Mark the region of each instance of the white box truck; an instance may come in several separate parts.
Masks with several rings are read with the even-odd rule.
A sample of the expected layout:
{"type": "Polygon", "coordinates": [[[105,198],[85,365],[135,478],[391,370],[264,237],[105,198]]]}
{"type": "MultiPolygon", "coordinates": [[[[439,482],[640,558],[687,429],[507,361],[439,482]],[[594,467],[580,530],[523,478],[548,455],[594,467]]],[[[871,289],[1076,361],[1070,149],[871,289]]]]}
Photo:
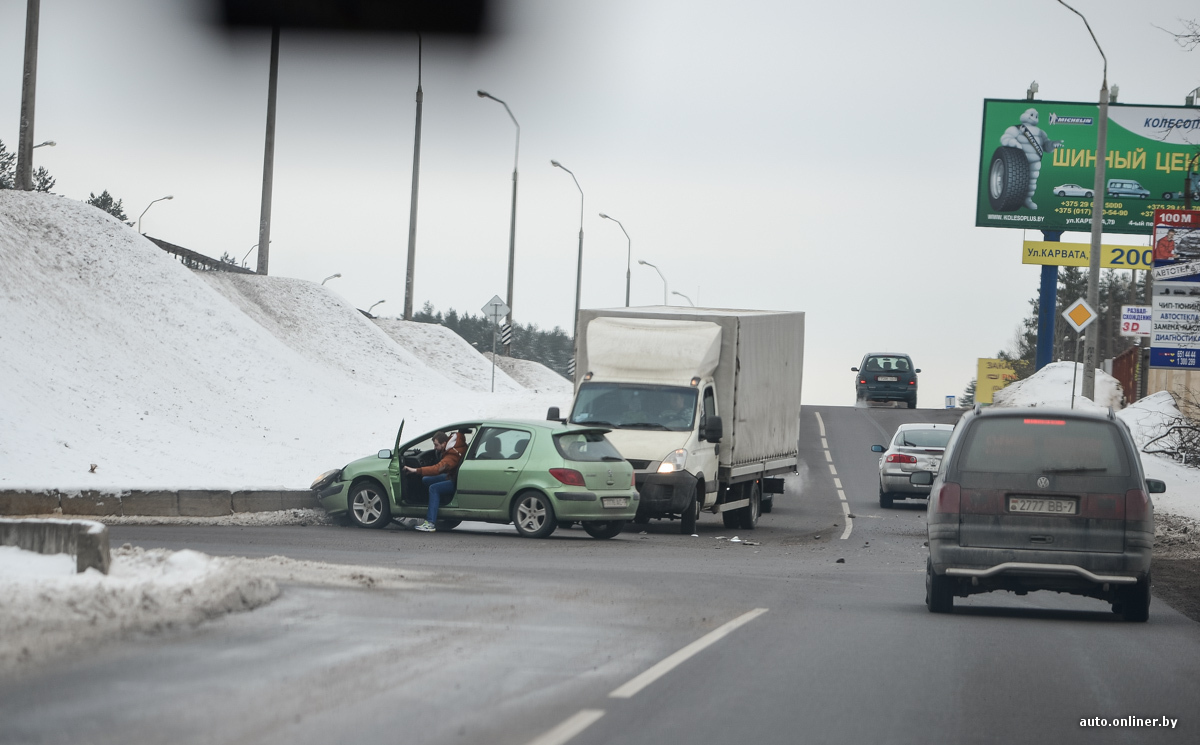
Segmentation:
{"type": "MultiPolygon", "coordinates": [[[[797,471],[803,361],[804,313],[658,306],[652,307],[580,310],[574,400],[568,421],[612,428],[608,437],[633,466],[641,499],[637,520],[681,519],[681,532],[692,535],[701,510],[721,514],[727,528],[754,529],[761,513],[771,511],[774,495],[784,493],[781,475],[797,471]]],[[[556,407],[547,414],[552,420],[561,417],[556,407]]]]}

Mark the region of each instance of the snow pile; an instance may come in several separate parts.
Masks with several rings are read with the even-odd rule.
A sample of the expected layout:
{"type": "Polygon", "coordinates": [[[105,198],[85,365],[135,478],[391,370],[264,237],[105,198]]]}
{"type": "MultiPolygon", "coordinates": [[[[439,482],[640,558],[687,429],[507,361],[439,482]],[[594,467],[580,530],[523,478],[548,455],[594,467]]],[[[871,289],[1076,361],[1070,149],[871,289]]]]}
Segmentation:
{"type": "Polygon", "coordinates": [[[76,575],[73,558],[65,554],[43,555],[11,547],[0,547],[0,629],[0,674],[89,647],[101,641],[193,625],[227,613],[250,610],[274,600],[280,593],[278,582],[364,588],[409,588],[431,576],[427,573],[372,567],[326,564],[275,557],[259,559],[217,558],[193,551],[147,550],[126,545],[112,551],[111,574],[105,575],[93,569],[76,575]]]}
{"type": "MultiPolygon", "coordinates": [[[[459,386],[473,391],[492,391],[493,367],[489,359],[480,354],[473,346],[451,329],[437,324],[422,323],[393,319],[377,318],[374,323],[385,333],[424,362],[428,366],[459,386]]],[[[498,367],[495,371],[495,390],[508,392],[523,391],[525,386],[511,378],[504,370],[498,367]]]]}
{"type": "MultiPolygon", "coordinates": [[[[1166,455],[1142,452],[1141,458],[1146,477],[1163,480],[1167,485],[1167,492],[1153,496],[1156,513],[1169,513],[1200,521],[1200,469],[1182,465],[1166,455]]],[[[1164,433],[1172,422],[1183,418],[1170,392],[1161,391],[1140,400],[1117,413],[1117,417],[1128,425],[1139,450],[1145,448],[1150,442],[1164,433]]]]}
{"type": "Polygon", "coordinates": [[[0,345],[0,488],[115,490],[125,488],[306,488],[315,474],[391,445],[401,419],[414,435],[457,420],[494,416],[542,418],[549,405],[568,406],[570,396],[539,394],[515,387],[495,394],[466,390],[401,346],[352,307],[318,284],[290,279],[192,271],[117,220],[90,205],[51,195],[0,190],[0,345]]]}
{"type": "MultiPolygon", "coordinates": [[[[506,357],[497,353],[496,358],[497,367],[502,369],[515,380],[527,389],[544,393],[553,393],[573,397],[574,389],[572,382],[544,365],[535,361],[506,357]]],[[[484,357],[490,360],[491,352],[484,352],[484,357]]]]}
{"type": "Polygon", "coordinates": [[[1079,408],[1106,410],[1111,406],[1115,411],[1122,408],[1123,392],[1117,380],[1100,369],[1096,369],[1094,402],[1082,397],[1083,368],[1081,364],[1069,362],[1050,363],[1029,378],[1012,383],[994,394],[994,405],[1008,407],[1058,406],[1069,407],[1072,402],[1072,383],[1074,379],[1074,407],[1079,408]]]}

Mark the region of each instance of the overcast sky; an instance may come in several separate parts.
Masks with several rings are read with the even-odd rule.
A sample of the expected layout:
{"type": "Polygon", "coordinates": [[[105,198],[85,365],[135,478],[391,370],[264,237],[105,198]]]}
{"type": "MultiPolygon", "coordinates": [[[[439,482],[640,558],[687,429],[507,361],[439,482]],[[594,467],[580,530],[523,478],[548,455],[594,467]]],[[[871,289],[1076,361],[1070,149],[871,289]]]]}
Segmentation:
{"type": "MultiPolygon", "coordinates": [[[[424,51],[424,111],[414,304],[476,312],[493,294],[505,295],[515,129],[501,105],[475,96],[480,87],[507,101],[521,125],[514,316],[519,322],[571,326],[581,198],[569,175],[549,165],[552,157],[574,172],[585,193],[583,307],[624,305],[626,236],[599,211],[621,220],[633,241],[632,304],[662,303],[664,283],[639,258],[658,265],[672,289],[708,306],[800,310],[807,312],[805,404],[852,403],[851,367],[869,350],[908,351],[922,370],[922,407],[963,391],[977,362],[1007,346],[1038,288],[1039,268],[1020,264],[1021,231],[973,227],[983,98],[1021,98],[1034,79],[1044,100],[1093,101],[1100,90],[1101,60],[1081,20],[1053,0],[982,3],[957,0],[864,0],[846,3],[516,0],[497,5],[499,35],[477,46],[427,38],[424,51]]],[[[142,231],[211,256],[243,256],[257,243],[270,34],[214,34],[193,4],[144,0],[42,0],[35,139],[59,143],[34,155],[58,180],[55,192],[78,200],[107,188],[135,220],[150,201],[171,193],[144,215],[142,231]]],[[[316,281],[341,272],[327,287],[385,316],[403,311],[417,72],[416,37],[319,37],[284,31],[281,48],[270,273],[316,281]]],[[[1178,105],[1200,82],[1200,50],[1184,51],[1165,31],[1200,15],[1193,1],[1076,0],[1104,47],[1121,102],[1178,105]]],[[[18,139],[25,1],[0,3],[0,139],[14,152],[18,139]]]]}

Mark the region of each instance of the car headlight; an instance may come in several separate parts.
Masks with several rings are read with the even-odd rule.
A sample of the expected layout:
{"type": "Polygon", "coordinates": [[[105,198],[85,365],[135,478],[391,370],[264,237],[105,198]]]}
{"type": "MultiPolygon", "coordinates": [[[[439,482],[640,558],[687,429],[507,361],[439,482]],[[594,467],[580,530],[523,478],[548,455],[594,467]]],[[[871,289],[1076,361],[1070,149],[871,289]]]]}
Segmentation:
{"type": "Polygon", "coordinates": [[[664,457],[658,468],[658,473],[662,474],[678,472],[683,470],[686,463],[687,453],[686,449],[681,448],[673,451],[664,457]]]}
{"type": "Polygon", "coordinates": [[[339,479],[343,469],[333,469],[323,473],[314,480],[310,488],[314,491],[322,489],[330,485],[339,479]]]}

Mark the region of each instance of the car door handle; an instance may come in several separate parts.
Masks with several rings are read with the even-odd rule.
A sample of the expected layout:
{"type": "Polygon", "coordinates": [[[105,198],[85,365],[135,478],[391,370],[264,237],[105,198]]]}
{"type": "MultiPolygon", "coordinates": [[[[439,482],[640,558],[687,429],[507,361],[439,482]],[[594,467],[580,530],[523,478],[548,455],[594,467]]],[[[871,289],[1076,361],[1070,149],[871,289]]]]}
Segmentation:
{"type": "Polygon", "coordinates": [[[521,470],[511,466],[507,468],[506,467],[505,472],[514,473],[519,472],[517,471],[521,470]]]}

